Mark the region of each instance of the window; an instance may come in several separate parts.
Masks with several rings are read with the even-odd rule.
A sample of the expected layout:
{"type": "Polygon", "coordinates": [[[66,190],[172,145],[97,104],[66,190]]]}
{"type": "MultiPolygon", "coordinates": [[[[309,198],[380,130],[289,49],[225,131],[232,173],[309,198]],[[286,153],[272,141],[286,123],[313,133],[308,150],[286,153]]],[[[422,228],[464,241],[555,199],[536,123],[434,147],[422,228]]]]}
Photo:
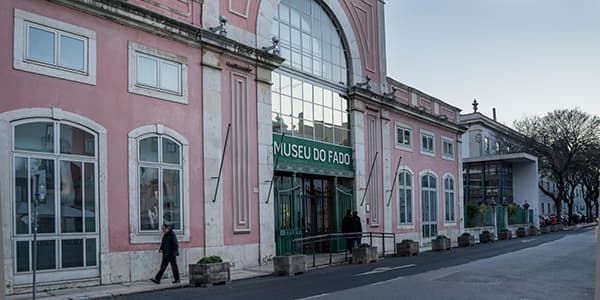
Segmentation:
{"type": "Polygon", "coordinates": [[[187,104],[187,73],[186,58],[160,50],[144,46],[133,42],[129,42],[129,92],[171,101],[187,104]]]}
{"type": "Polygon", "coordinates": [[[272,25],[272,34],[280,39],[281,56],[285,58],[284,65],[326,80],[335,84],[347,85],[347,66],[345,50],[338,30],[327,13],[318,1],[310,0],[282,0],[278,6],[272,25]]]}
{"type": "MultiPolygon", "coordinates": [[[[32,257],[34,225],[37,220],[37,270],[41,271],[40,277],[44,281],[58,273],[44,273],[43,271],[73,271],[72,279],[98,275],[98,270],[98,195],[97,191],[98,181],[97,138],[96,134],[74,124],[46,119],[16,123],[13,128],[13,207],[13,238],[15,253],[15,268],[17,276],[30,274],[34,267],[32,257]],[[37,214],[34,212],[37,203],[37,214]]],[[[65,275],[61,273],[60,278],[65,275]]]]}
{"type": "Polygon", "coordinates": [[[455,222],[455,197],[454,178],[449,175],[444,178],[444,192],[445,214],[445,222],[455,222]]]}
{"type": "Polygon", "coordinates": [[[96,35],[94,31],[16,9],[15,14],[14,57],[13,65],[16,69],[74,81],[95,85],[96,61],[96,35]]]}
{"type": "Polygon", "coordinates": [[[437,178],[433,174],[427,173],[421,176],[421,200],[422,222],[422,236],[425,238],[435,237],[437,234],[437,186],[436,182],[437,178]]]}
{"type": "Polygon", "coordinates": [[[485,137],[484,140],[484,151],[487,155],[489,153],[490,149],[490,141],[488,137],[485,137]]]}
{"type": "Polygon", "coordinates": [[[189,241],[189,194],[188,143],[186,139],[175,131],[159,124],[142,126],[130,132],[128,140],[130,161],[129,168],[129,185],[130,239],[132,243],[161,243],[161,224],[167,224],[173,228],[180,241],[189,241]]]}
{"type": "Polygon", "coordinates": [[[413,220],[412,219],[412,175],[408,171],[404,170],[398,174],[398,196],[399,218],[399,224],[412,224],[413,220]]]}
{"type": "Polygon", "coordinates": [[[451,139],[447,138],[442,138],[442,157],[445,159],[450,159],[450,160],[454,159],[454,144],[451,139]]]}
{"type": "Polygon", "coordinates": [[[396,147],[399,148],[407,149],[412,150],[412,139],[411,137],[412,133],[412,129],[398,125],[396,125],[396,147]]]}
{"type": "Polygon", "coordinates": [[[182,174],[180,145],[170,138],[163,136],[151,136],[140,139],[138,149],[139,153],[138,158],[139,200],[139,209],[140,231],[149,231],[160,232],[160,224],[168,224],[173,230],[182,230],[181,217],[181,172],[182,174]]]}
{"type": "Polygon", "coordinates": [[[433,133],[421,132],[421,153],[430,155],[434,155],[435,154],[434,141],[434,137],[433,133]]]}

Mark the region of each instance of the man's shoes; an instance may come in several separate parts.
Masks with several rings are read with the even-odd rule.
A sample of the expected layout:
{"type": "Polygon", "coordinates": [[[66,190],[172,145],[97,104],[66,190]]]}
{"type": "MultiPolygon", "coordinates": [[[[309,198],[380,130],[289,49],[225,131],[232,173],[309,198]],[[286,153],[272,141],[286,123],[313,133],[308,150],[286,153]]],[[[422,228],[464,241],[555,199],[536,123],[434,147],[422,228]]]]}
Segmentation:
{"type": "Polygon", "coordinates": [[[160,281],[154,278],[153,278],[149,280],[156,284],[160,284],[160,281]]]}
{"type": "Polygon", "coordinates": [[[176,284],[180,283],[180,280],[178,279],[171,282],[174,284],[176,284]]]}

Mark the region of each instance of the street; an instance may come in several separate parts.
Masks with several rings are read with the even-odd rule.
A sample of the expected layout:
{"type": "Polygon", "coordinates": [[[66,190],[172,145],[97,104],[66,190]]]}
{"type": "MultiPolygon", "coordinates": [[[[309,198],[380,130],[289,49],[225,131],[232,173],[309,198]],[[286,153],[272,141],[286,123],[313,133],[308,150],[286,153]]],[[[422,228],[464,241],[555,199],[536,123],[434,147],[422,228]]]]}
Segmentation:
{"type": "Polygon", "coordinates": [[[481,244],[468,248],[455,248],[446,252],[425,252],[416,257],[387,257],[376,263],[363,265],[344,265],[310,271],[303,275],[292,277],[267,277],[236,281],[224,286],[216,286],[208,288],[183,288],[131,295],[119,299],[259,299],[468,299],[593,299],[595,271],[596,227],[566,232],[562,232],[497,242],[492,244],[481,244]]]}

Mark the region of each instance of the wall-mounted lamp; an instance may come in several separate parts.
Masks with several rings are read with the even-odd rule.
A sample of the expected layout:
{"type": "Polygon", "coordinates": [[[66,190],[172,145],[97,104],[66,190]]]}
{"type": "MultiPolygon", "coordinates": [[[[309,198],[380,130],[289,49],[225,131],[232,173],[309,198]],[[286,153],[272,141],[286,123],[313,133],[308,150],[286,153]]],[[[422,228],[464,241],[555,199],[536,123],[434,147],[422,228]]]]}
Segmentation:
{"type": "Polygon", "coordinates": [[[226,36],[227,34],[226,28],[225,27],[227,22],[227,18],[224,16],[220,16],[219,18],[220,24],[219,26],[211,27],[209,29],[211,32],[216,33],[222,36],[226,36]]]}
{"type": "Polygon", "coordinates": [[[263,50],[278,56],[280,55],[279,44],[279,39],[275,36],[273,36],[271,40],[272,40],[272,45],[268,46],[262,47],[263,50]]]}

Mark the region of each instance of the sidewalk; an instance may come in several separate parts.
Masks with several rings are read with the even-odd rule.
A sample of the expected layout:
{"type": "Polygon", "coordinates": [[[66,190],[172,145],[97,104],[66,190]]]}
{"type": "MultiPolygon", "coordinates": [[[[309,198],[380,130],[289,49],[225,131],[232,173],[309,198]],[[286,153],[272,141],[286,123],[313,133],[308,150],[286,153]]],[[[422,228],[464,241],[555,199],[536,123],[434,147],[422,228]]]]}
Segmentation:
{"type": "MultiPolygon", "coordinates": [[[[148,280],[144,281],[130,282],[119,284],[74,288],[46,291],[42,292],[38,291],[36,295],[37,299],[51,300],[68,299],[78,300],[99,299],[104,299],[136,293],[186,287],[189,283],[187,277],[182,277],[180,284],[172,284],[168,277],[159,285],[155,284],[148,280]]],[[[272,264],[257,266],[240,269],[231,270],[231,281],[271,275],[273,270],[272,264]]],[[[32,299],[32,294],[22,294],[6,296],[6,300],[27,300],[32,299]]]]}

